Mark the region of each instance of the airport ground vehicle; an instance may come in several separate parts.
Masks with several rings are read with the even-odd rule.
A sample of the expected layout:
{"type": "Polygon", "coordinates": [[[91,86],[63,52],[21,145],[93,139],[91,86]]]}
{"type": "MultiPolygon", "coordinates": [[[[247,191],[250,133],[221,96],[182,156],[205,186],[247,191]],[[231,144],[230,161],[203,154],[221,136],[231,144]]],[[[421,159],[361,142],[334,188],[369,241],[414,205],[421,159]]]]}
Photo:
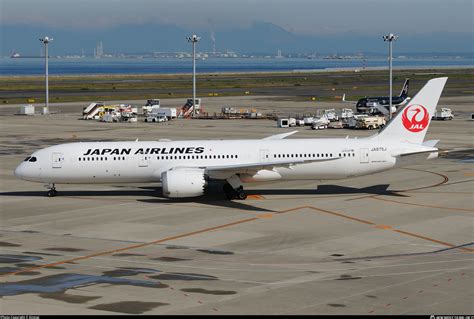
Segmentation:
{"type": "Polygon", "coordinates": [[[277,127],[284,128],[288,128],[289,126],[289,120],[285,118],[286,119],[278,119],[277,122],[277,127]]]}
{"type": "Polygon", "coordinates": [[[352,109],[347,108],[343,108],[341,111],[341,115],[340,117],[342,120],[352,118],[354,115],[354,113],[352,109]]]}
{"type": "Polygon", "coordinates": [[[99,119],[99,117],[98,113],[104,110],[105,104],[104,102],[93,102],[88,106],[83,108],[83,111],[82,116],[83,114],[83,119],[99,119]]]}
{"type": "Polygon", "coordinates": [[[160,99],[148,99],[145,105],[146,106],[142,106],[142,114],[146,116],[147,114],[152,112],[154,109],[159,108],[160,108],[160,99]]]}
{"type": "Polygon", "coordinates": [[[367,117],[362,117],[356,120],[355,128],[358,129],[370,129],[368,130],[376,129],[380,128],[384,126],[386,122],[384,117],[378,116],[365,116],[367,117]]]}
{"type": "Polygon", "coordinates": [[[191,117],[194,113],[195,115],[201,113],[201,98],[197,98],[196,97],[195,102],[193,107],[193,100],[192,98],[188,98],[185,103],[184,106],[179,109],[177,113],[177,117],[182,118],[187,118],[191,117]]]}
{"type": "Polygon", "coordinates": [[[337,115],[335,108],[331,109],[324,110],[324,115],[328,120],[332,122],[333,121],[338,121],[339,119],[338,113],[337,115]]]}
{"type": "Polygon", "coordinates": [[[327,127],[329,128],[336,129],[340,129],[344,128],[342,120],[338,120],[340,121],[333,121],[329,123],[327,127]]]}
{"type": "Polygon", "coordinates": [[[311,125],[311,129],[316,130],[321,129],[325,129],[327,128],[330,121],[326,116],[327,115],[324,115],[320,117],[316,117],[313,119],[313,123],[311,125]]]}
{"type": "Polygon", "coordinates": [[[441,108],[441,111],[437,111],[433,114],[432,119],[435,120],[451,120],[455,117],[454,116],[451,109],[449,108],[441,108]]]}
{"type": "Polygon", "coordinates": [[[141,182],[161,183],[163,196],[172,198],[193,197],[203,195],[209,182],[213,180],[225,181],[224,191],[229,199],[246,199],[243,183],[282,180],[333,180],[376,173],[416,162],[437,157],[439,151],[435,146],[439,140],[424,141],[433,114],[447,79],[447,77],[429,80],[408,105],[404,106],[384,129],[371,136],[364,138],[326,138],[284,139],[297,131],[270,136],[262,139],[238,140],[130,141],[108,142],[80,142],[63,144],[47,147],[32,153],[14,171],[14,175],[24,180],[48,184],[48,196],[53,197],[57,195],[56,184],[127,183],[141,182]]]}
{"type": "Polygon", "coordinates": [[[169,119],[165,116],[157,114],[150,114],[143,120],[146,122],[167,122],[168,120],[169,119]]]}

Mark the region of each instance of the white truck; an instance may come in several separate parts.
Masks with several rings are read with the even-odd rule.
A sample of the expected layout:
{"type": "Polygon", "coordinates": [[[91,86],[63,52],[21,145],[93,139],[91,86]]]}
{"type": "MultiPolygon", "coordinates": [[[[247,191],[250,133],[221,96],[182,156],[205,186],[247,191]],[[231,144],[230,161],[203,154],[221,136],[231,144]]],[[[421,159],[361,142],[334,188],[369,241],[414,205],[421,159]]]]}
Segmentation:
{"type": "Polygon", "coordinates": [[[175,119],[176,119],[177,115],[177,111],[176,108],[154,108],[151,113],[148,114],[148,116],[165,116],[168,120],[175,119]]]}
{"type": "Polygon", "coordinates": [[[335,108],[331,109],[324,110],[324,115],[328,120],[332,122],[333,121],[337,121],[339,120],[339,116],[337,114],[335,108]]]}
{"type": "Polygon", "coordinates": [[[146,116],[147,115],[150,113],[152,113],[154,109],[160,108],[160,99],[148,99],[145,106],[142,106],[142,114],[146,116]]]}
{"type": "Polygon", "coordinates": [[[351,118],[354,117],[354,113],[352,109],[347,108],[343,108],[341,111],[341,113],[340,118],[344,120],[345,119],[351,118]]]}
{"type": "Polygon", "coordinates": [[[277,123],[277,127],[282,128],[288,128],[289,126],[289,119],[287,118],[280,118],[282,119],[278,119],[277,123]]]}
{"type": "Polygon", "coordinates": [[[326,129],[327,128],[329,123],[330,123],[329,119],[324,115],[320,117],[319,118],[315,117],[311,126],[311,129],[316,130],[322,129],[326,129]]]}
{"type": "Polygon", "coordinates": [[[314,121],[314,117],[310,116],[305,117],[303,119],[305,127],[306,126],[311,126],[314,121]]]}
{"type": "Polygon", "coordinates": [[[143,120],[146,122],[167,122],[168,120],[169,119],[165,116],[156,114],[150,114],[143,120]]]}
{"type": "Polygon", "coordinates": [[[436,110],[432,117],[433,120],[452,120],[454,116],[452,113],[452,110],[448,108],[441,108],[441,111],[436,110]]]}

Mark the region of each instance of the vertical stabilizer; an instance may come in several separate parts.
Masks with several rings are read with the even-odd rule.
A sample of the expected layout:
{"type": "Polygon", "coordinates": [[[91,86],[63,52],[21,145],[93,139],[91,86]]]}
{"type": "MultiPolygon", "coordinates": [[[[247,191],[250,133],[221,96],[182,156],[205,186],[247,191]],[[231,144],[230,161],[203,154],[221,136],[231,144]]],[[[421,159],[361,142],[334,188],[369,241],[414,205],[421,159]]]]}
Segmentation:
{"type": "Polygon", "coordinates": [[[408,97],[409,82],[409,78],[408,77],[405,81],[401,91],[399,97],[405,99],[408,97]]]}
{"type": "Polygon", "coordinates": [[[375,135],[376,138],[395,140],[402,142],[407,142],[421,144],[424,139],[432,117],[434,113],[441,94],[448,77],[430,79],[425,85],[407,105],[399,110],[396,115],[379,134],[375,135]]]}

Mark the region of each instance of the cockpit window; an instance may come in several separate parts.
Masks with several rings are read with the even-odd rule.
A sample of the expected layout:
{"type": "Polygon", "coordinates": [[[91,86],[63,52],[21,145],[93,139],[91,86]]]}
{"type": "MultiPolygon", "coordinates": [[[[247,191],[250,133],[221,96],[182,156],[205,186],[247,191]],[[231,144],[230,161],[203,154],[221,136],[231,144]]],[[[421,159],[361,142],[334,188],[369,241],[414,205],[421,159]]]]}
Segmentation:
{"type": "Polygon", "coordinates": [[[37,160],[37,158],[35,157],[31,157],[29,160],[29,162],[36,162],[37,160]]]}
{"type": "Polygon", "coordinates": [[[28,157],[23,160],[26,161],[30,161],[28,160],[32,157],[30,156],[28,156],[28,157]]]}

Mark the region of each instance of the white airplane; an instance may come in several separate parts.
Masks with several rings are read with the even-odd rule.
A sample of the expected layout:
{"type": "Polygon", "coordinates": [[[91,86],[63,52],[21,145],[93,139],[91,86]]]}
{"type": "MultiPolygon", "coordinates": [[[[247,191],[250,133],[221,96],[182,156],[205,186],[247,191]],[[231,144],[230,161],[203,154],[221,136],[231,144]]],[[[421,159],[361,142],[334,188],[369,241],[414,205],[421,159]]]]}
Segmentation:
{"type": "Polygon", "coordinates": [[[342,179],[376,173],[422,160],[437,158],[438,150],[435,146],[439,140],[423,141],[447,78],[431,79],[379,134],[364,138],[331,138],[283,139],[297,131],[275,135],[261,139],[233,140],[141,141],[107,142],[83,142],[62,144],[41,149],[28,156],[14,171],[15,176],[25,180],[47,184],[49,197],[57,196],[55,184],[77,184],[143,182],[162,183],[163,196],[172,198],[203,196],[207,184],[210,179],[225,180],[224,191],[229,199],[246,199],[243,183],[280,180],[323,180],[342,179]]]}

